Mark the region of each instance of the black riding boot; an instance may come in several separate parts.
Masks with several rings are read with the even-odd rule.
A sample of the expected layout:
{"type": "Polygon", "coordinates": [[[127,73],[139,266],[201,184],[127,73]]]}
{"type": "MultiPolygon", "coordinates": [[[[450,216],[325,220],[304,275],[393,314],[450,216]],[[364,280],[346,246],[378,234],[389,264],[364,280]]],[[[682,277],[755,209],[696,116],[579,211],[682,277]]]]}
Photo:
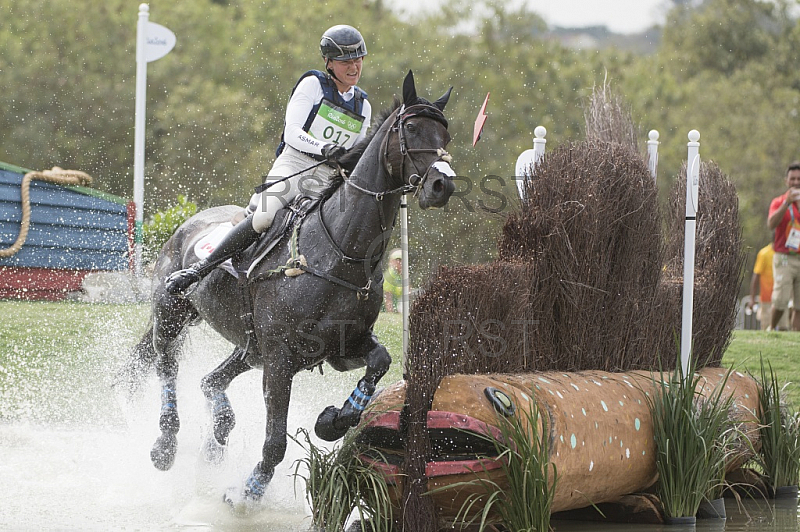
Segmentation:
{"type": "Polygon", "coordinates": [[[236,254],[242,251],[257,240],[260,235],[252,226],[252,214],[236,225],[211,253],[207,258],[201,259],[185,269],[176,271],[169,275],[165,281],[165,290],[172,295],[183,295],[190,286],[203,278],[219,265],[236,254]]]}

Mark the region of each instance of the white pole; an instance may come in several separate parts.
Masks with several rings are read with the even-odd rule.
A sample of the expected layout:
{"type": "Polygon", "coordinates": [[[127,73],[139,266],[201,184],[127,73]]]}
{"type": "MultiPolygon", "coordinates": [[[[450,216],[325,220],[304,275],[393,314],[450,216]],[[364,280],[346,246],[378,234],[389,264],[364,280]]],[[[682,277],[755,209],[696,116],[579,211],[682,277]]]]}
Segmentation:
{"type": "Polygon", "coordinates": [[[545,153],[545,149],[546,141],[545,137],[547,132],[545,127],[541,126],[537,126],[534,131],[533,148],[524,151],[518,158],[515,165],[515,178],[520,198],[525,199],[524,193],[526,180],[530,173],[532,168],[545,153]]]}
{"type": "Polygon", "coordinates": [[[136,61],[135,127],[134,160],[134,196],[135,212],[134,247],[134,272],[137,277],[142,275],[142,237],[143,215],[144,176],[145,134],[147,60],[145,54],[147,26],[149,15],[149,5],[144,3],[139,6],[139,14],[137,28],[136,61]]]}
{"type": "Polygon", "coordinates": [[[696,130],[691,130],[688,135],[689,140],[688,145],[685,221],[685,236],[684,259],[682,323],[681,336],[681,376],[686,379],[690,361],[692,342],[693,287],[694,283],[696,223],[696,216],[698,204],[700,165],[699,148],[700,133],[696,130]]]}
{"type": "Polygon", "coordinates": [[[540,125],[535,128],[534,133],[535,137],[533,141],[534,151],[534,164],[538,163],[538,162],[543,156],[545,152],[546,139],[544,138],[548,132],[545,127],[540,125]]]}
{"type": "Polygon", "coordinates": [[[403,194],[401,200],[401,244],[402,266],[402,312],[403,332],[402,337],[403,359],[403,368],[405,369],[408,355],[409,333],[409,268],[408,245],[408,206],[407,195],[403,194]]]}
{"type": "Polygon", "coordinates": [[[647,142],[648,160],[648,164],[651,175],[655,182],[657,179],[658,151],[659,140],[658,142],[659,134],[658,130],[651,130],[648,134],[649,139],[647,142]]]}

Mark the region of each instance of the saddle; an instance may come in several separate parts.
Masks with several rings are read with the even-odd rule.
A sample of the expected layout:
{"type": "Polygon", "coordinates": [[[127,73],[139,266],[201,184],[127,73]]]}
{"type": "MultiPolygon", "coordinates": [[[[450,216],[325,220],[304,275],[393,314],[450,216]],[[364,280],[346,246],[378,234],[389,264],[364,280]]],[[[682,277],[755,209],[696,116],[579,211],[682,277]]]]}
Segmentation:
{"type": "Polygon", "coordinates": [[[305,216],[318,207],[320,203],[320,198],[300,195],[294,198],[292,202],[278,212],[272,225],[256,242],[236,256],[232,257],[232,266],[240,279],[247,279],[251,282],[256,279],[250,279],[250,274],[261,261],[279,244],[291,238],[293,233],[300,225],[305,216]]]}

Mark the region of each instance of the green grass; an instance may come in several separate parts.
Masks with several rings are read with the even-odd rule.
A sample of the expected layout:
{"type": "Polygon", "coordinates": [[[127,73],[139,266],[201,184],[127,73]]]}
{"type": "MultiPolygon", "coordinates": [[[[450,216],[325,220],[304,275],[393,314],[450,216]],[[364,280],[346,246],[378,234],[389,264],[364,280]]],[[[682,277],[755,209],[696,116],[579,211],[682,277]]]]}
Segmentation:
{"type": "Polygon", "coordinates": [[[401,380],[403,375],[402,366],[402,315],[398,313],[383,313],[382,311],[374,327],[374,331],[378,339],[388,350],[392,358],[392,363],[390,369],[381,381],[382,385],[387,385],[395,382],[401,380]]]}
{"type": "MultiPolygon", "coordinates": [[[[99,399],[111,387],[120,363],[142,336],[148,323],[149,304],[93,304],[74,302],[32,302],[2,299],[0,308],[0,421],[24,418],[47,422],[89,421],[107,418],[102,413],[105,406],[99,399]]],[[[381,383],[389,384],[402,379],[402,317],[398,314],[381,314],[374,331],[392,355],[393,364],[381,383]]]]}
{"type": "Polygon", "coordinates": [[[769,332],[736,330],[733,339],[723,358],[723,365],[744,373],[748,372],[757,378],[760,374],[761,368],[761,357],[770,364],[780,384],[789,383],[786,389],[789,403],[796,408],[800,405],[800,333],[792,332],[769,332]]]}
{"type": "Polygon", "coordinates": [[[0,420],[12,420],[22,417],[32,421],[51,422],[100,422],[107,419],[107,405],[98,400],[99,390],[108,390],[113,380],[116,363],[138,340],[147,324],[147,305],[92,305],[79,303],[0,301],[0,314],[2,321],[0,328],[0,420]]]}
{"type": "MultiPolygon", "coordinates": [[[[6,300],[0,302],[0,314],[2,321],[0,328],[0,396],[12,375],[34,377],[38,374],[54,375],[63,370],[93,363],[110,355],[101,349],[87,350],[87,344],[100,345],[108,342],[110,336],[117,336],[114,349],[125,349],[135,344],[146,325],[150,306],[144,304],[112,305],[69,302],[29,302],[6,300]]],[[[800,333],[784,332],[735,331],[733,340],[723,359],[724,365],[740,371],[759,375],[761,355],[769,362],[781,383],[792,383],[787,388],[790,403],[795,406],[800,404],[800,333]]],[[[376,334],[392,355],[393,363],[383,382],[392,383],[402,378],[402,319],[400,314],[381,313],[375,328],[376,334]]]]}
{"type": "MultiPolygon", "coordinates": [[[[53,358],[57,358],[64,364],[73,365],[86,362],[86,344],[111,335],[119,336],[121,347],[131,347],[138,341],[146,326],[149,314],[149,304],[92,304],[73,302],[33,302],[10,300],[1,300],[0,305],[0,314],[2,321],[0,328],[0,382],[14,370],[25,371],[50,365],[53,358]]],[[[402,318],[400,314],[388,314],[382,313],[375,327],[376,334],[389,351],[393,359],[392,369],[385,379],[399,380],[402,376],[401,364],[402,356],[402,318]]]]}
{"type": "Polygon", "coordinates": [[[97,305],[67,302],[31,302],[6,300],[0,302],[0,315],[2,319],[0,330],[0,363],[6,363],[10,354],[16,352],[25,352],[32,355],[55,356],[60,353],[69,354],[82,350],[87,339],[96,333],[99,324],[115,321],[121,315],[131,320],[139,320],[144,324],[147,319],[148,305],[97,305]]]}

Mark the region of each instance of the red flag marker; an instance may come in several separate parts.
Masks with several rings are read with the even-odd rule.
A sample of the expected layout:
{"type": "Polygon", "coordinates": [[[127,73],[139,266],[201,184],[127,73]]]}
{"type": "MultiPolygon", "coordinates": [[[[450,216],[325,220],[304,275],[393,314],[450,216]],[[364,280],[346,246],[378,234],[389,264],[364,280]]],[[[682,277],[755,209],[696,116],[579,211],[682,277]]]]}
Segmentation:
{"type": "Polygon", "coordinates": [[[485,123],[487,119],[487,116],[485,111],[487,106],[490,93],[488,93],[481,107],[477,117],[474,125],[473,136],[473,148],[480,138],[485,123]]]}

